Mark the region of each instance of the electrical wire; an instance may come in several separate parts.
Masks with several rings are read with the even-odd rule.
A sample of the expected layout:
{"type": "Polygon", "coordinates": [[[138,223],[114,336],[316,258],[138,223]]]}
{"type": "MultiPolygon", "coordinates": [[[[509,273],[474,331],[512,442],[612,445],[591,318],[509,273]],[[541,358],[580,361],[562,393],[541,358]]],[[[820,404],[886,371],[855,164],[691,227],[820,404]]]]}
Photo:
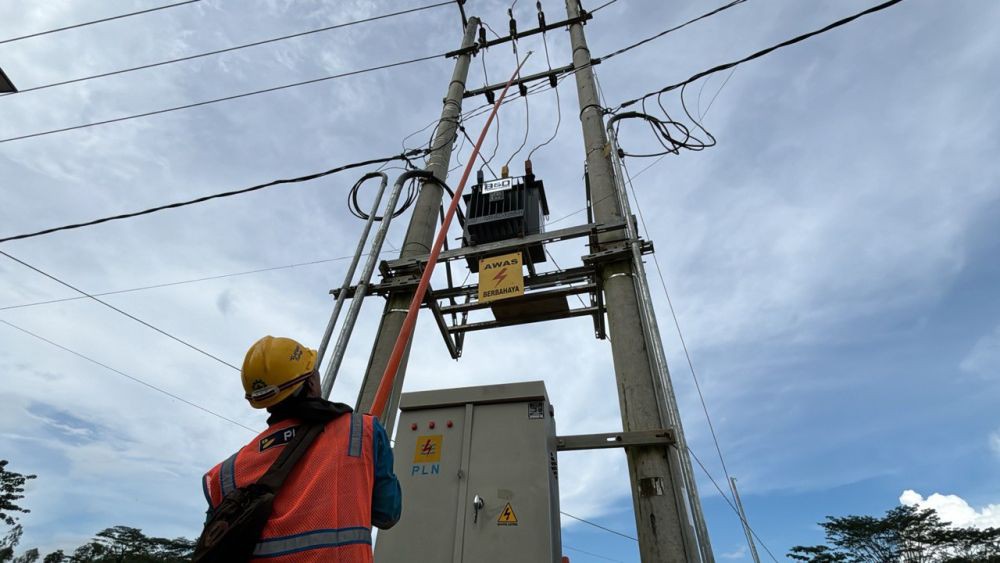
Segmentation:
{"type": "Polygon", "coordinates": [[[377,71],[426,61],[444,56],[443,54],[437,54],[347,72],[253,91],[177,106],[110,119],[11,137],[0,139],[0,143],[10,142],[103,125],[199,107],[287,89],[377,71]]]}
{"type": "Polygon", "coordinates": [[[204,412],[243,428],[257,435],[258,431],[232,419],[168,391],[139,378],[135,377],[92,358],[55,342],[36,333],[2,319],[0,319],[0,323],[4,324],[12,328],[62,350],[117,374],[130,380],[204,412]]]}
{"type": "Polygon", "coordinates": [[[568,513],[564,511],[560,511],[560,513],[573,519],[592,526],[611,533],[634,541],[638,542],[637,538],[612,529],[568,513]]]}
{"type": "Polygon", "coordinates": [[[452,4],[452,0],[384,14],[287,35],[252,42],[230,47],[138,66],[72,79],[52,83],[33,87],[18,89],[20,94],[71,84],[128,73],[202,58],[244,49],[347,27],[431,9],[452,4]]]}
{"type": "Polygon", "coordinates": [[[588,12],[592,14],[608,6],[613,4],[619,0],[610,0],[588,12]]]}
{"type": "Polygon", "coordinates": [[[687,26],[717,14],[747,1],[748,0],[735,0],[716,9],[701,15],[676,26],[665,30],[657,34],[625,47],[617,50],[605,56],[601,57],[602,62],[655,40],[668,34],[681,29],[687,26]]]}
{"type": "Polygon", "coordinates": [[[81,228],[150,214],[170,209],[174,209],[202,203],[207,201],[240,195],[260,190],[278,185],[305,182],[331,175],[347,170],[379,163],[390,162],[396,160],[405,160],[410,156],[425,154],[423,149],[417,149],[412,151],[389,157],[361,161],[344,165],[321,172],[289,179],[280,179],[246,188],[213,194],[196,198],[153,207],[139,211],[110,216],[79,223],[44,229],[39,231],[0,238],[0,243],[37,237],[57,232],[81,228]]]}
{"type": "Polygon", "coordinates": [[[779,563],[777,559],[766,544],[757,533],[743,517],[736,506],[718,484],[714,478],[691,448],[688,446],[687,451],[700,467],[722,497],[740,520],[757,540],[775,563],[779,563]]]}
{"type": "Polygon", "coordinates": [[[96,24],[125,18],[180,6],[198,2],[201,0],[188,0],[134,12],[122,14],[81,23],[62,27],[3,40],[0,40],[0,44],[4,44],[58,32],[79,28],[96,24]]]}
{"type": "MultiPolygon", "coordinates": [[[[528,96],[524,94],[523,98],[525,107],[525,116],[526,120],[524,137],[521,144],[508,159],[503,166],[508,167],[510,163],[525,147],[528,141],[530,130],[530,106],[528,96]]],[[[519,60],[519,56],[517,46],[518,41],[515,38],[512,42],[515,60],[519,60]]],[[[518,79],[520,79],[520,73],[518,73],[518,79]]]]}
{"type": "Polygon", "coordinates": [[[569,550],[578,552],[588,556],[603,560],[619,563],[625,563],[621,560],[612,558],[594,553],[587,551],[568,545],[564,543],[562,547],[569,550]]]}
{"type": "Polygon", "coordinates": [[[112,310],[161,334],[201,354],[233,369],[239,371],[238,367],[176,336],[145,321],[86,292],[44,271],[15,257],[8,253],[0,250],[0,254],[58,283],[91,299],[112,310]]]}
{"type": "MultiPolygon", "coordinates": [[[[485,159],[484,164],[479,169],[480,172],[484,167],[489,169],[494,178],[499,177],[489,167],[489,163],[494,159],[498,151],[500,144],[500,132],[501,120],[497,120],[496,123],[495,137],[495,142],[492,153],[488,159],[485,159]]],[[[482,49],[481,61],[483,69],[484,82],[484,86],[489,85],[490,83],[488,76],[486,61],[486,49],[482,49]]]]}
{"type": "Polygon", "coordinates": [[[729,69],[764,56],[772,52],[808,39],[852,22],[864,16],[886,9],[902,2],[904,0],[889,0],[848,17],[836,21],[822,28],[803,34],[756,52],[739,60],[719,65],[698,73],[681,82],[673,84],[622,103],[614,111],[622,109],[654,96],[674,90],[711,74],[729,69]]]}
{"type": "MultiPolygon", "coordinates": [[[[561,103],[558,86],[558,81],[553,88],[556,100],[557,118],[555,127],[552,136],[532,149],[528,154],[527,160],[531,160],[532,155],[539,149],[551,143],[557,137],[561,124],[561,103]]],[[[548,71],[551,72],[552,70],[549,51],[547,44],[547,33],[543,30],[542,38],[548,71]]]]}
{"type": "MultiPolygon", "coordinates": [[[[91,293],[95,297],[99,297],[129,293],[190,284],[229,278],[266,272],[275,271],[346,260],[354,256],[344,256],[342,257],[322,259],[305,262],[250,270],[196,278],[117,290],[91,293]]],[[[73,301],[87,299],[88,296],[79,296],[67,297],[0,307],[0,311],[12,310],[73,301]]]]}
{"type": "MultiPolygon", "coordinates": [[[[653,253],[653,258],[665,297],[681,342],[694,384],[703,409],[721,466],[728,482],[729,482],[730,476],[712,419],[707,406],[701,386],[674,307],[657,256],[653,253]]],[[[777,560],[766,545],[739,512],[692,449],[686,445],[686,450],[697,462],[716,488],[740,519],[757,539],[776,563],[777,560]]],[[[636,208],[646,239],[650,238],[649,232],[640,201],[638,199],[635,187],[624,160],[622,160],[622,165],[636,208]]]]}

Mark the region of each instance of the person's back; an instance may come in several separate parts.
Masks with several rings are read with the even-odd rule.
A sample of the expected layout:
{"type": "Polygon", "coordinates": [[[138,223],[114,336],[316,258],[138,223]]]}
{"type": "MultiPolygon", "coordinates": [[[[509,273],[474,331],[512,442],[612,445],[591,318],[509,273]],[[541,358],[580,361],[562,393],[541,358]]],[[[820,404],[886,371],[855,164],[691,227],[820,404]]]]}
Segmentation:
{"type": "Polygon", "coordinates": [[[254,549],[254,559],[275,562],[372,562],[371,525],[387,529],[399,520],[401,509],[399,484],[392,472],[392,454],[385,431],[374,417],[351,412],[346,405],[328,402],[318,397],[318,377],[312,364],[315,353],[291,341],[265,337],[248,352],[243,371],[247,397],[253,406],[262,405],[270,410],[269,427],[237,452],[208,472],[203,479],[203,488],[211,511],[219,506],[226,495],[239,487],[247,487],[260,479],[304,424],[323,424],[324,428],[292,471],[275,498],[272,512],[254,549]],[[253,355],[256,348],[264,357],[255,363],[253,355]]]}

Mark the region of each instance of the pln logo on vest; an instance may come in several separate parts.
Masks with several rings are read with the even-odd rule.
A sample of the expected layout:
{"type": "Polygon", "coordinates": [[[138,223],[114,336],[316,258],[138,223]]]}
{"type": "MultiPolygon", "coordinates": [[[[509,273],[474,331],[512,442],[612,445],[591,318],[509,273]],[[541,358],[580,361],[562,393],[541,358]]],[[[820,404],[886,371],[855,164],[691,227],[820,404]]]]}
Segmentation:
{"type": "Polygon", "coordinates": [[[411,476],[438,475],[440,472],[440,462],[442,450],[443,435],[424,435],[417,438],[413,462],[411,469],[411,476]]]}

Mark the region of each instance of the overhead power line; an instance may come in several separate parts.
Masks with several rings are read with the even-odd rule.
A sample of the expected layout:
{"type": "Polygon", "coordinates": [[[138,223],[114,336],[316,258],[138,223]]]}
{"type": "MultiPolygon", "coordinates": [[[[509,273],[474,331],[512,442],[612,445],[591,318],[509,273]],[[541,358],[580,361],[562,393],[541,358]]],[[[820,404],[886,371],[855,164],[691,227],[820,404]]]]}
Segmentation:
{"type": "Polygon", "coordinates": [[[780,563],[774,555],[766,544],[757,533],[743,517],[736,506],[730,499],[691,448],[687,447],[687,451],[697,463],[721,496],[741,521],[757,540],[775,563],[780,563]]]}
{"type": "MultiPolygon", "coordinates": [[[[323,259],[271,267],[196,278],[137,287],[111,291],[91,293],[93,297],[99,297],[129,293],[196,283],[266,272],[282,270],[346,260],[353,256],[323,259]]],[[[0,307],[0,311],[12,310],[65,302],[88,299],[87,296],[78,295],[78,296],[60,298],[0,307]]]]}
{"type": "Polygon", "coordinates": [[[110,119],[71,126],[1,139],[0,143],[15,141],[114,123],[199,107],[282,90],[381,70],[422,62],[444,56],[444,54],[437,54],[347,72],[253,91],[177,106],[110,119]]]}
{"type": "Polygon", "coordinates": [[[133,320],[199,353],[233,369],[239,371],[238,367],[178,337],[143,320],[88,293],[50,274],[1,250],[0,254],[68,288],[81,294],[120,314],[133,320]]]}
{"type": "Polygon", "coordinates": [[[562,546],[565,549],[578,552],[588,556],[602,560],[609,561],[617,563],[624,563],[622,560],[609,557],[587,551],[568,545],[564,543],[562,546]]]}
{"type": "Polygon", "coordinates": [[[437,3],[379,15],[301,32],[243,44],[235,46],[167,60],[68,80],[32,87],[19,89],[19,93],[24,93],[128,73],[202,58],[267,44],[347,27],[422,11],[452,4],[453,0],[437,3]]]}
{"type": "Polygon", "coordinates": [[[601,57],[602,62],[648,43],[687,26],[717,14],[730,8],[734,7],[747,1],[748,0],[735,0],[730,3],[671,28],[665,30],[659,33],[628,46],[615,51],[605,56],[601,57]]]}
{"type": "Polygon", "coordinates": [[[852,22],[862,17],[891,7],[904,0],[890,0],[848,17],[836,21],[822,28],[793,38],[754,53],[737,61],[719,65],[698,73],[681,82],[664,87],[659,90],[647,93],[640,97],[623,102],[614,111],[625,108],[651,97],[677,89],[714,73],[729,69],[764,56],[774,51],[803,41],[815,36],[852,22]]]}
{"type": "Polygon", "coordinates": [[[568,513],[564,511],[560,511],[560,513],[573,519],[589,525],[611,533],[634,541],[638,541],[637,538],[614,530],[601,525],[568,513]]]}
{"type": "Polygon", "coordinates": [[[200,197],[149,208],[139,211],[104,217],[84,222],[49,228],[34,232],[0,238],[0,243],[31,238],[62,231],[81,228],[118,220],[126,219],[172,209],[203,203],[211,200],[225,198],[248,193],[279,185],[285,184],[306,182],[350,169],[397,160],[406,160],[411,157],[419,156],[426,153],[426,149],[415,149],[399,155],[357,162],[344,165],[321,172],[289,179],[281,179],[249,187],[200,197]]]}
{"type": "Polygon", "coordinates": [[[67,26],[7,39],[0,40],[0,44],[4,44],[49,34],[78,28],[115,20],[122,19],[134,16],[199,2],[201,0],[188,0],[143,10],[118,15],[67,26]]]}
{"type": "Polygon", "coordinates": [[[0,318],[0,322],[12,328],[87,361],[99,366],[181,402],[247,430],[255,434],[259,431],[232,419],[150,383],[114,368],[108,365],[26,329],[0,318]]]}

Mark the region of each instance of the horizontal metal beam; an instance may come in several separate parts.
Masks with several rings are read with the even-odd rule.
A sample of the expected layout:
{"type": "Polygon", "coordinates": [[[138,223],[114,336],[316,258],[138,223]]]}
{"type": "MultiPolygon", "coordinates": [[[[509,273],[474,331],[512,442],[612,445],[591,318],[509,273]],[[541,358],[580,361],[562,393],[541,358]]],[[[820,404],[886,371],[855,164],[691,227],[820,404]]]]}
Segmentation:
{"type": "MultiPolygon", "coordinates": [[[[625,225],[621,220],[605,224],[590,223],[558,230],[472,246],[458,248],[443,252],[439,255],[438,262],[441,263],[463,258],[515,250],[541,243],[554,242],[611,231],[624,229],[625,225]]],[[[428,255],[422,255],[413,258],[399,259],[383,262],[382,275],[387,278],[387,271],[416,266],[427,261],[428,255]]]]}
{"type": "Polygon", "coordinates": [[[592,13],[588,12],[583,12],[580,16],[548,24],[506,36],[487,41],[484,43],[480,42],[473,46],[459,49],[446,53],[446,57],[453,57],[468,53],[474,53],[481,49],[509,42],[518,39],[560,28],[576,23],[585,22],[593,17],[592,13]]]}
{"type": "MultiPolygon", "coordinates": [[[[523,76],[512,83],[512,86],[518,86],[539,80],[545,79],[575,70],[574,65],[570,64],[565,66],[529,75],[523,76]]],[[[487,92],[494,92],[502,89],[506,86],[506,82],[486,86],[476,89],[466,91],[463,95],[464,98],[468,98],[483,94],[487,92]]]]}
{"type": "Polygon", "coordinates": [[[448,332],[453,334],[519,325],[524,324],[529,324],[554,320],[592,315],[600,312],[599,308],[591,306],[591,307],[580,308],[564,312],[557,313],[532,317],[528,320],[494,321],[487,321],[454,326],[448,327],[448,332]]]}
{"type": "Polygon", "coordinates": [[[587,450],[626,447],[637,446],[668,446],[676,443],[674,432],[670,428],[661,430],[624,432],[597,434],[557,436],[557,451],[587,450]]]}
{"type": "MultiPolygon", "coordinates": [[[[573,286],[551,290],[531,293],[526,293],[522,298],[539,298],[566,297],[578,294],[588,293],[596,290],[596,284],[591,283],[584,285],[573,286]]],[[[441,314],[447,314],[489,308],[497,301],[487,301],[485,302],[475,301],[473,302],[444,306],[440,308],[441,314]]]]}

